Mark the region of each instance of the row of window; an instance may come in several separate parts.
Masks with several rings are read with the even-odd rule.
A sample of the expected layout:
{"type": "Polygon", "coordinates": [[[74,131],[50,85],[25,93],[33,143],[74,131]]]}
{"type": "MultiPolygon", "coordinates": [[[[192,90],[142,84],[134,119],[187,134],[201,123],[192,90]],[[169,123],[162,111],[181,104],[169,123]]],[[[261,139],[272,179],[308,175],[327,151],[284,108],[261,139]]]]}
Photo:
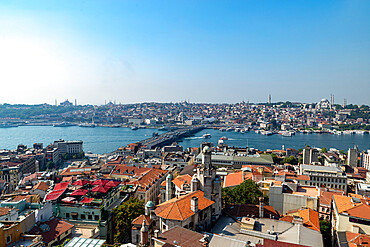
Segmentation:
{"type": "MultiPolygon", "coordinates": [[[[87,220],[85,219],[92,220],[98,221],[99,219],[99,215],[87,215],[87,218],[85,214],[80,214],[80,219],[83,220],[87,220]]],[[[71,215],[73,220],[78,220],[78,213],[72,213],[71,215]]],[[[70,217],[70,213],[67,213],[65,214],[67,219],[71,218],[70,217]]]]}
{"type": "Polygon", "coordinates": [[[346,183],[346,180],[344,179],[333,178],[319,177],[312,177],[312,181],[318,181],[329,182],[342,183],[346,183]]]}

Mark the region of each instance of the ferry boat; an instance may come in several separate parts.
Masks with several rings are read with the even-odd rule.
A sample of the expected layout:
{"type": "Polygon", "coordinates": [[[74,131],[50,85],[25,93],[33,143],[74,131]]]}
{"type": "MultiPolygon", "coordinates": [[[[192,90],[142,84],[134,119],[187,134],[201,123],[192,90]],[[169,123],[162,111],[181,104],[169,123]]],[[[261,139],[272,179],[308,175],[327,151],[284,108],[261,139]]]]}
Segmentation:
{"type": "Polygon", "coordinates": [[[84,127],[93,128],[97,126],[93,123],[83,123],[79,124],[79,127],[84,127]]]}
{"type": "Polygon", "coordinates": [[[63,123],[59,123],[53,124],[53,127],[69,127],[74,126],[74,124],[66,122],[61,122],[63,123]]]}
{"type": "Polygon", "coordinates": [[[224,136],[219,139],[221,140],[228,140],[228,138],[224,136]]]}
{"type": "Polygon", "coordinates": [[[204,140],[205,139],[207,139],[211,138],[211,134],[206,133],[206,134],[203,135],[204,140]]]}
{"type": "Polygon", "coordinates": [[[17,127],[19,126],[15,124],[5,123],[1,123],[0,126],[0,128],[8,128],[17,127]]]}

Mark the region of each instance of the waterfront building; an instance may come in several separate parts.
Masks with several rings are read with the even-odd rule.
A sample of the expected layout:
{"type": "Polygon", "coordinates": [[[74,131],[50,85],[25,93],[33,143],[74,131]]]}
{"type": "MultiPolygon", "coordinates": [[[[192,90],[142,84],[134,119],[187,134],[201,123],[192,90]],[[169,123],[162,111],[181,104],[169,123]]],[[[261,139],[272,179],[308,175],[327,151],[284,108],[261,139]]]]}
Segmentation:
{"type": "Polygon", "coordinates": [[[318,153],[319,153],[316,149],[312,149],[312,148],[307,147],[303,149],[303,164],[308,164],[306,165],[312,164],[316,162],[318,162],[318,153]]]}
{"type": "Polygon", "coordinates": [[[363,167],[368,170],[370,170],[370,150],[367,150],[366,154],[364,151],[361,155],[362,164],[362,168],[363,167]]]}
{"type": "Polygon", "coordinates": [[[347,153],[347,165],[351,167],[357,167],[358,165],[358,149],[356,148],[349,148],[348,152],[347,153]]]}
{"type": "Polygon", "coordinates": [[[60,155],[69,154],[77,154],[83,152],[83,146],[82,148],[83,142],[84,141],[67,141],[60,139],[61,140],[54,141],[54,147],[58,148],[59,149],[59,153],[60,155]]]}
{"type": "Polygon", "coordinates": [[[341,169],[337,167],[333,167],[313,165],[307,165],[301,164],[299,170],[299,175],[305,175],[309,176],[310,180],[309,181],[309,185],[320,187],[323,187],[342,190],[346,192],[347,190],[347,177],[341,169]]]}
{"type": "MultiPolygon", "coordinates": [[[[213,154],[212,154],[211,158],[213,166],[217,167],[242,168],[243,165],[261,165],[272,166],[274,163],[272,159],[272,156],[268,154],[260,154],[240,156],[238,155],[213,154]]],[[[202,154],[199,154],[196,158],[196,163],[200,163],[202,159],[202,154]]]]}

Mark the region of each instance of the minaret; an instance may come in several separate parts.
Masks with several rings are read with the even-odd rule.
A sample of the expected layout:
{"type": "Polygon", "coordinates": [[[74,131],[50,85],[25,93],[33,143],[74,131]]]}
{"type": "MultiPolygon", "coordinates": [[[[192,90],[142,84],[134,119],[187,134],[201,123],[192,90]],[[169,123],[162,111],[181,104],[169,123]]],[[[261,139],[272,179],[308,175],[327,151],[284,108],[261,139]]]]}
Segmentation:
{"type": "Polygon", "coordinates": [[[140,245],[143,246],[147,245],[148,243],[148,238],[149,240],[148,233],[148,229],[145,223],[146,223],[145,219],[144,218],[141,229],[140,231],[141,235],[140,245]]]}
{"type": "Polygon", "coordinates": [[[168,176],[166,178],[166,201],[170,200],[172,197],[172,174],[168,174],[168,176]]]}

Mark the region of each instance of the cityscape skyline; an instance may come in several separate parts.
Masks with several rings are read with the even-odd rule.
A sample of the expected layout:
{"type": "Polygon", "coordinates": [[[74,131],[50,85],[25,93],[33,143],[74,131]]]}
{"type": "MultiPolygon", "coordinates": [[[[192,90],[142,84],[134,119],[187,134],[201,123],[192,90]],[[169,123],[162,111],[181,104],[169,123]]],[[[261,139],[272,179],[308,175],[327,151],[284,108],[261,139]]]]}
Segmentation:
{"type": "Polygon", "coordinates": [[[192,102],[231,103],[249,99],[250,102],[266,102],[268,93],[272,95],[272,102],[283,101],[316,102],[323,98],[328,98],[330,93],[335,95],[337,103],[342,104],[344,98],[351,104],[370,104],[366,89],[370,84],[369,60],[370,56],[368,26],[370,5],[369,1],[343,2],[322,1],[315,3],[299,3],[295,1],[273,2],[236,1],[232,3],[220,1],[167,1],[148,4],[134,1],[113,1],[108,3],[104,1],[84,2],[66,1],[55,3],[39,0],[4,2],[0,4],[0,60],[2,89],[7,92],[2,98],[2,102],[34,104],[44,102],[52,103],[56,99],[78,99],[81,104],[101,104],[106,99],[114,99],[118,102],[129,103],[148,101],[171,102],[187,98],[192,102]]]}

